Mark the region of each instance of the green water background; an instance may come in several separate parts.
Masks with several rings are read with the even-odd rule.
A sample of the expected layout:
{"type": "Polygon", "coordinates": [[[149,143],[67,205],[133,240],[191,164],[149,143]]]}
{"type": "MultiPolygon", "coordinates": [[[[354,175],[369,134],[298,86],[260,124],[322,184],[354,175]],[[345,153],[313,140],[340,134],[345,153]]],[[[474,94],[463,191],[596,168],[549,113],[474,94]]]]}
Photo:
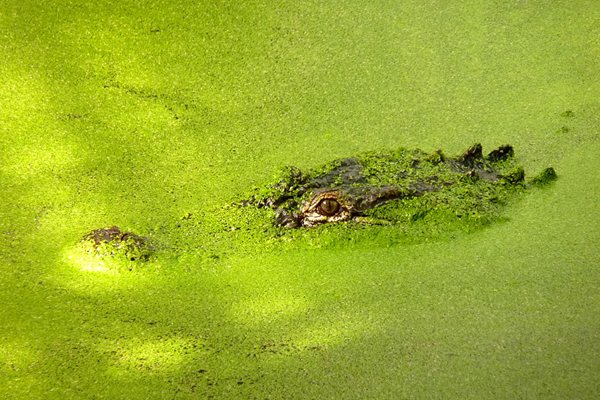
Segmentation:
{"type": "Polygon", "coordinates": [[[0,395],[4,398],[538,398],[596,398],[600,392],[600,254],[599,100],[600,6],[595,1],[357,2],[300,2],[66,1],[7,1],[0,4],[0,395]],[[186,253],[157,260],[132,273],[102,273],[68,253],[85,231],[112,224],[168,240],[165,224],[231,201],[235,196],[268,179],[278,167],[290,164],[305,168],[362,151],[406,147],[457,153],[476,141],[487,149],[510,142],[526,171],[534,173],[552,165],[560,179],[546,189],[532,192],[506,209],[506,221],[447,240],[387,246],[340,242],[326,249],[294,247],[284,252],[239,252],[214,262],[203,262],[186,253]]]}

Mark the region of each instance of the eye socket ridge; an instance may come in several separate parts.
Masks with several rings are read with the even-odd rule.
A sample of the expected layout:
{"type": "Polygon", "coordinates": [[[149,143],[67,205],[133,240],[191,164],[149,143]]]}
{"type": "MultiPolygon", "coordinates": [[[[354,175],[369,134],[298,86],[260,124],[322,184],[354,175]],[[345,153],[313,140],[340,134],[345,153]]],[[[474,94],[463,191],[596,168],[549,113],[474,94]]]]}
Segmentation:
{"type": "Polygon", "coordinates": [[[326,198],[319,201],[317,205],[316,210],[321,215],[329,217],[337,215],[342,209],[342,207],[338,201],[334,198],[326,198]]]}

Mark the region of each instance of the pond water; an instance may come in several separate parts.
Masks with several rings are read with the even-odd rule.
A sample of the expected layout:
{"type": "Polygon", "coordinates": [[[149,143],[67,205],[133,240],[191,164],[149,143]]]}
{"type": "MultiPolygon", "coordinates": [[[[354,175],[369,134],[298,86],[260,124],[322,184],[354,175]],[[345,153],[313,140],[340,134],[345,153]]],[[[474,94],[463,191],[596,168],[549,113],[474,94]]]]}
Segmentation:
{"type": "Polygon", "coordinates": [[[0,5],[0,268],[0,396],[4,398],[532,398],[597,398],[600,348],[600,259],[599,94],[600,9],[594,1],[528,1],[428,4],[421,2],[245,2],[241,4],[171,1],[32,4],[9,0],[0,5]],[[292,164],[304,169],[367,151],[388,151],[402,147],[457,154],[478,141],[486,150],[510,143],[529,177],[552,165],[559,180],[508,203],[497,220],[477,230],[454,230],[431,236],[393,235],[388,228],[333,229],[316,234],[300,230],[279,240],[248,240],[238,231],[206,236],[199,221],[222,221],[215,211],[269,180],[278,168],[292,164]],[[157,254],[148,261],[119,264],[78,251],[77,241],[90,230],[116,225],[157,242],[157,254]]]}

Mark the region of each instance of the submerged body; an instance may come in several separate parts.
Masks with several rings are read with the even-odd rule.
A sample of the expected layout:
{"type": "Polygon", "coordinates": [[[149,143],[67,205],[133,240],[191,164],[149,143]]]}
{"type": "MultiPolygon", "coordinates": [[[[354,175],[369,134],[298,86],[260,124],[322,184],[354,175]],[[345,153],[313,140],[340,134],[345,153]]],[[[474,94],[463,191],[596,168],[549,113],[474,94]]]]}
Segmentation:
{"type": "MultiPolygon", "coordinates": [[[[347,231],[339,223],[331,230],[313,230],[303,235],[291,228],[312,227],[352,221],[364,224],[394,225],[392,229],[385,229],[386,237],[434,237],[461,226],[471,229],[495,220],[512,195],[525,189],[555,179],[554,169],[548,168],[536,178],[526,181],[523,168],[516,163],[511,145],[502,146],[484,156],[481,145],[474,145],[457,157],[447,157],[440,151],[429,153],[418,150],[400,149],[390,153],[367,153],[330,162],[312,171],[304,172],[295,167],[284,168],[274,182],[256,189],[252,195],[232,206],[228,205],[186,214],[176,222],[164,221],[171,239],[166,242],[161,240],[161,248],[169,248],[179,252],[202,254],[213,260],[237,249],[266,249],[270,246],[282,247],[287,242],[302,240],[310,237],[319,242],[341,235],[347,237],[358,234],[360,230],[347,231]]],[[[85,248],[95,254],[114,257],[119,255],[128,260],[145,260],[155,249],[147,238],[113,227],[93,230],[81,240],[85,248]]]]}

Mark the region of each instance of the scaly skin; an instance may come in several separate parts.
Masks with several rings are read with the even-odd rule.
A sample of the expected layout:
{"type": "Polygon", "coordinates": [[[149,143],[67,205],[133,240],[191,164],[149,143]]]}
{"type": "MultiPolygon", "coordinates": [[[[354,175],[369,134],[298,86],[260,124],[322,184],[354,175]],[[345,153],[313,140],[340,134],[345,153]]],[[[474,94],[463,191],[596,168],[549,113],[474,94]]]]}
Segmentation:
{"type": "Polygon", "coordinates": [[[429,154],[419,150],[411,151],[403,149],[391,154],[371,154],[334,161],[316,172],[306,174],[294,167],[289,167],[284,173],[284,177],[276,183],[241,204],[276,209],[276,224],[285,227],[311,227],[319,224],[352,220],[365,221],[364,214],[377,206],[395,200],[415,198],[428,193],[442,191],[450,187],[464,186],[477,186],[482,198],[488,198],[493,186],[504,185],[523,186],[524,178],[523,169],[515,165],[513,158],[514,151],[510,145],[502,146],[483,156],[481,144],[475,144],[458,157],[447,158],[439,151],[429,154]],[[476,184],[480,180],[488,185],[476,184]]]}
{"type": "MultiPolygon", "coordinates": [[[[371,224],[401,224],[403,228],[424,219],[434,223],[448,218],[479,226],[494,219],[513,193],[520,192],[529,186],[540,186],[557,178],[552,167],[525,183],[523,170],[514,160],[512,146],[505,145],[483,156],[481,145],[474,145],[457,157],[446,158],[441,151],[429,153],[418,150],[399,149],[390,153],[368,153],[333,161],[313,171],[304,172],[295,167],[286,167],[275,182],[257,189],[251,197],[232,206],[217,207],[195,219],[190,212],[174,225],[187,224],[187,228],[206,238],[206,247],[212,256],[222,250],[222,244],[235,241],[237,236],[269,245],[273,236],[267,238],[263,234],[272,228],[276,238],[285,234],[276,227],[292,228],[311,227],[325,224],[349,221],[371,224]],[[274,227],[269,225],[269,219],[274,216],[274,227]]],[[[102,256],[120,257],[131,261],[148,259],[155,249],[146,238],[114,226],[94,230],[83,237],[81,242],[86,251],[102,256]]],[[[167,243],[165,248],[181,246],[167,243]]]]}

